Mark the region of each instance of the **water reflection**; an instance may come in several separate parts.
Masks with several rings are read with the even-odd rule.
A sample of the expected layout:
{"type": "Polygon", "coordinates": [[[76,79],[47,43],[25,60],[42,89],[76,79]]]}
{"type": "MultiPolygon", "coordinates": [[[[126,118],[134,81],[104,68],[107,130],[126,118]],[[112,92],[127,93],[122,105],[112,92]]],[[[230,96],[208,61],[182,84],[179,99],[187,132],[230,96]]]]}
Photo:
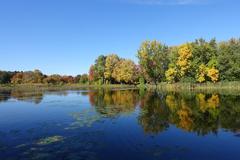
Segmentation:
{"type": "Polygon", "coordinates": [[[0,103],[3,102],[7,101],[12,98],[18,100],[18,101],[22,101],[31,102],[37,104],[41,103],[42,99],[43,101],[43,96],[44,96],[43,92],[35,92],[37,91],[31,92],[27,92],[19,90],[13,90],[11,91],[1,91],[0,94],[0,103]]]}
{"type": "MultiPolygon", "coordinates": [[[[215,135],[225,133],[229,133],[227,138],[231,137],[238,138],[240,135],[240,95],[227,95],[216,93],[207,93],[201,92],[197,93],[189,92],[182,93],[168,92],[160,92],[140,90],[106,90],[100,89],[88,91],[35,92],[9,91],[0,92],[1,111],[3,118],[0,118],[0,159],[64,159],[123,159],[127,157],[129,159],[175,159],[182,155],[182,159],[193,159],[186,156],[190,153],[188,152],[206,154],[204,158],[208,157],[209,152],[197,149],[187,143],[199,144],[204,139],[207,145],[201,147],[203,149],[212,144],[226,144],[239,147],[240,144],[235,139],[226,143],[221,137],[215,141],[210,135],[215,135]],[[18,105],[19,101],[27,102],[29,105],[18,105]],[[181,145],[181,138],[177,139],[176,133],[184,137],[181,145]],[[15,103],[7,103],[12,99],[16,99],[15,103]],[[117,158],[116,156],[118,151],[122,154],[117,158]],[[32,109],[37,103],[39,107],[32,109]],[[8,115],[16,115],[16,119],[8,115]],[[173,133],[168,131],[176,128],[173,133]],[[192,135],[199,135],[193,138],[192,135]]],[[[218,156],[226,153],[213,147],[218,151],[218,156]]],[[[239,152],[234,151],[232,155],[237,155],[239,152]]],[[[227,150],[229,154],[232,150],[227,150]]],[[[216,159],[217,154],[213,157],[216,159]]]]}
{"type": "Polygon", "coordinates": [[[141,108],[141,112],[138,118],[139,122],[139,123],[143,128],[146,134],[147,133],[155,133],[155,134],[160,132],[163,131],[169,127],[169,121],[168,123],[169,114],[169,110],[165,105],[164,96],[155,92],[148,92],[141,100],[140,106],[141,108]]]}
{"type": "MultiPolygon", "coordinates": [[[[0,91],[0,103],[3,102],[5,102],[12,98],[13,99],[15,99],[19,101],[29,102],[37,104],[40,104],[42,101],[45,95],[51,95],[64,96],[68,96],[69,92],[67,91],[57,91],[59,92],[52,91],[54,92],[46,91],[47,92],[41,91],[31,91],[13,90],[9,90],[5,91],[0,91]]],[[[75,92],[78,94],[84,94],[84,92],[75,92]]]]}
{"type": "Polygon", "coordinates": [[[238,131],[240,128],[240,107],[239,96],[230,96],[220,95],[216,93],[210,94],[199,93],[193,94],[165,93],[147,92],[142,96],[140,96],[139,92],[135,90],[117,91],[106,91],[102,90],[97,92],[89,92],[89,100],[92,106],[94,106],[97,112],[107,117],[112,117],[128,113],[128,114],[132,113],[139,104],[140,109],[140,113],[138,117],[138,121],[145,133],[156,134],[169,128],[171,124],[185,131],[197,133],[199,135],[206,135],[210,133],[217,134],[219,128],[228,129],[232,131],[238,131]]]}
{"type": "Polygon", "coordinates": [[[97,112],[106,117],[113,117],[122,114],[129,114],[134,111],[136,106],[139,101],[139,97],[138,92],[137,90],[120,90],[116,91],[108,90],[100,90],[96,92],[89,92],[89,100],[92,106],[94,106],[97,112]]]}
{"type": "MultiPolygon", "coordinates": [[[[89,102],[93,108],[88,108],[82,111],[71,113],[71,115],[75,121],[70,128],[77,128],[80,126],[90,126],[95,122],[101,120],[101,118],[115,118],[122,115],[129,115],[134,112],[139,105],[140,109],[140,112],[137,118],[145,133],[153,134],[157,134],[168,129],[171,124],[185,131],[197,133],[199,135],[206,135],[210,133],[217,134],[218,130],[221,128],[238,133],[240,129],[240,95],[221,95],[217,93],[208,94],[200,93],[162,93],[138,90],[108,90],[100,89],[95,91],[80,91],[75,93],[84,96],[88,96],[89,102]]],[[[41,103],[45,94],[50,95],[66,96],[70,93],[66,91],[56,92],[34,92],[12,91],[0,92],[0,102],[5,102],[11,98],[21,101],[31,102],[37,104],[41,103]]]]}

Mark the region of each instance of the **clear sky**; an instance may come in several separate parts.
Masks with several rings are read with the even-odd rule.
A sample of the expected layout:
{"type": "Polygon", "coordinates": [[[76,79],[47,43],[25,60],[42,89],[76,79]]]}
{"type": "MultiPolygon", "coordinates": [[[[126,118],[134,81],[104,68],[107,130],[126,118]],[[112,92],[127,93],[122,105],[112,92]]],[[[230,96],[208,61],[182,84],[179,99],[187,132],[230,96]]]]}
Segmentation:
{"type": "Polygon", "coordinates": [[[57,73],[75,75],[87,72],[89,67],[97,56],[101,54],[116,53],[125,58],[129,58],[137,62],[136,53],[142,41],[156,39],[168,45],[176,45],[199,38],[209,39],[215,37],[218,41],[227,40],[232,37],[240,38],[240,0],[0,0],[0,70],[29,70],[38,69],[47,74],[57,73]]]}

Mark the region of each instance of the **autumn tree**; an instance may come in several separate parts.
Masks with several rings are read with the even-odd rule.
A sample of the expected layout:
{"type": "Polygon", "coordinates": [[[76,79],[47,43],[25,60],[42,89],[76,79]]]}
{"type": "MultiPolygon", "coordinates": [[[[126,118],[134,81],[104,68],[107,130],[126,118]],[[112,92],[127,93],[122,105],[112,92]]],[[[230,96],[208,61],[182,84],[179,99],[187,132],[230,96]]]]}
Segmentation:
{"type": "Polygon", "coordinates": [[[211,81],[215,83],[216,82],[219,80],[219,71],[215,68],[211,68],[207,69],[207,75],[211,80],[211,81]]]}
{"type": "Polygon", "coordinates": [[[157,85],[157,83],[163,81],[165,76],[165,72],[168,66],[168,61],[167,57],[168,51],[168,47],[162,44],[157,41],[146,41],[144,42],[143,42],[138,52],[137,56],[139,60],[139,64],[140,64],[144,71],[154,84],[157,85]]]}
{"type": "Polygon", "coordinates": [[[15,75],[13,74],[16,74],[16,72],[0,71],[0,72],[0,84],[6,84],[11,82],[11,78],[15,75]]]}
{"type": "Polygon", "coordinates": [[[116,54],[110,54],[112,55],[108,55],[106,58],[105,69],[104,75],[107,81],[108,80],[111,84],[113,81],[113,72],[116,67],[116,66],[118,63],[120,59],[116,54]]]}
{"type": "Polygon", "coordinates": [[[62,84],[61,80],[61,76],[56,74],[48,76],[47,77],[43,79],[44,84],[45,83],[57,85],[55,84],[62,84]]]}
{"type": "Polygon", "coordinates": [[[121,59],[116,65],[116,66],[113,71],[112,75],[115,80],[120,83],[133,83],[135,74],[136,74],[136,67],[133,61],[124,59],[121,59]]]}
{"type": "Polygon", "coordinates": [[[178,56],[177,65],[179,68],[179,74],[181,78],[185,76],[187,73],[188,75],[188,73],[190,66],[192,54],[192,49],[191,45],[187,43],[188,44],[184,44],[179,47],[178,52],[178,56]]]}
{"type": "Polygon", "coordinates": [[[43,73],[39,70],[37,69],[33,71],[33,83],[42,83],[42,81],[44,77],[43,73]]]}
{"type": "Polygon", "coordinates": [[[61,76],[60,80],[61,82],[66,84],[70,84],[74,83],[74,77],[70,76],[61,76]]]}
{"type": "Polygon", "coordinates": [[[96,78],[95,73],[95,69],[94,65],[91,65],[91,66],[89,70],[89,82],[91,83],[95,81],[95,76],[96,78]]]}
{"type": "Polygon", "coordinates": [[[206,81],[207,68],[205,64],[201,64],[198,69],[197,72],[196,78],[197,82],[201,83],[205,81],[206,81]]]}
{"type": "Polygon", "coordinates": [[[207,75],[207,70],[211,68],[216,68],[217,64],[218,48],[217,44],[215,39],[212,39],[208,42],[203,39],[199,39],[192,43],[192,52],[193,52],[192,56],[191,67],[190,71],[192,76],[195,76],[196,80],[196,81],[201,83],[208,80],[207,79],[206,77],[207,75]]]}
{"type": "Polygon", "coordinates": [[[18,72],[20,73],[16,73],[11,79],[11,83],[16,84],[24,83],[23,82],[23,72],[18,72]]]}
{"type": "Polygon", "coordinates": [[[32,71],[29,71],[16,73],[12,78],[11,81],[11,83],[17,84],[21,84],[36,83],[42,83],[42,81],[44,77],[44,76],[40,70],[36,70],[32,71]]]}
{"type": "Polygon", "coordinates": [[[176,68],[170,67],[172,68],[170,68],[165,72],[166,80],[169,82],[175,82],[176,80],[177,75],[177,71],[176,68]]]}

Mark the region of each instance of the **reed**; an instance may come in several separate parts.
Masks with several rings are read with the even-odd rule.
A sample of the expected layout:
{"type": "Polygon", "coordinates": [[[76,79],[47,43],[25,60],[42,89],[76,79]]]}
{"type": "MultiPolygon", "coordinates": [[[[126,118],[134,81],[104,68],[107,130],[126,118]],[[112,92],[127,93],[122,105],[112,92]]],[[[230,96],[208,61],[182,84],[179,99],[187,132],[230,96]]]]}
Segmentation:
{"type": "Polygon", "coordinates": [[[175,83],[171,84],[167,83],[160,83],[156,86],[157,85],[147,85],[147,88],[150,89],[154,89],[168,91],[231,91],[240,92],[240,83],[239,81],[235,81],[233,82],[227,82],[209,83],[205,83],[201,84],[195,83],[175,83]]]}

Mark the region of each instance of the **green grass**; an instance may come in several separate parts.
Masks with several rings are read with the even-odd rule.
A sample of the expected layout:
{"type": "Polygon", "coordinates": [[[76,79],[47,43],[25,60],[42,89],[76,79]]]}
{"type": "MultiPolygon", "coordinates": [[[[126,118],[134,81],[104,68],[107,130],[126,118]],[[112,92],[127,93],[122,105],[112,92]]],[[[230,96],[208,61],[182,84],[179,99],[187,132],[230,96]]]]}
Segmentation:
{"type": "Polygon", "coordinates": [[[176,83],[172,84],[164,83],[159,83],[157,86],[153,85],[147,85],[147,89],[152,90],[164,91],[171,92],[198,92],[211,93],[215,93],[232,94],[232,93],[239,94],[240,92],[240,82],[236,82],[227,82],[209,83],[205,83],[201,84],[195,83],[176,83]]]}
{"type": "MultiPolygon", "coordinates": [[[[145,87],[149,90],[153,90],[168,91],[206,91],[227,92],[240,92],[240,82],[219,82],[217,83],[205,83],[201,84],[195,83],[173,83],[175,84],[161,83],[157,85],[158,86],[148,84],[143,87],[145,87]]],[[[8,84],[6,85],[0,85],[0,91],[3,90],[11,90],[32,91],[48,91],[69,90],[79,90],[94,89],[98,89],[102,88],[107,89],[133,89],[138,87],[134,85],[122,85],[118,84],[104,85],[93,85],[73,84],[58,85],[40,84],[20,84],[18,85],[8,84]]],[[[139,86],[140,89],[144,86],[139,86]]]]}
{"type": "Polygon", "coordinates": [[[105,88],[108,89],[121,89],[136,88],[136,86],[130,85],[93,85],[75,84],[55,85],[45,84],[20,84],[16,85],[10,84],[6,84],[8,85],[0,85],[0,91],[9,90],[13,90],[30,91],[51,91],[68,90],[78,90],[95,89],[105,88]]]}

